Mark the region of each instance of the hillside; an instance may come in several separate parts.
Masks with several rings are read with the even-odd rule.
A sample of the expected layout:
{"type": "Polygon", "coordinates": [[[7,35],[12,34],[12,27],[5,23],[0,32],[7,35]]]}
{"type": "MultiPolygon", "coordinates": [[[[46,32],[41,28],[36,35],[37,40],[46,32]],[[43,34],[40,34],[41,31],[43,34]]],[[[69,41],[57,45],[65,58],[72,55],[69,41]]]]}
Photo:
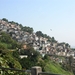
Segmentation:
{"type": "Polygon", "coordinates": [[[66,56],[70,56],[70,55],[74,56],[74,51],[72,51],[69,44],[64,42],[59,43],[57,40],[56,41],[54,37],[52,37],[48,36],[48,35],[41,32],[42,31],[32,32],[34,31],[33,28],[25,26],[24,25],[24,28],[22,24],[19,24],[13,21],[8,21],[8,20],[4,18],[0,20],[0,30],[1,32],[5,32],[9,34],[12,38],[13,39],[20,43],[28,44],[32,45],[35,50],[38,51],[43,55],[44,54],[48,54],[48,53],[53,55],[66,56]]]}
{"type": "MultiPolygon", "coordinates": [[[[59,56],[68,57],[72,55],[74,58],[74,50],[72,51],[69,44],[64,42],[60,43],[57,41],[56,41],[54,37],[51,37],[46,34],[42,33],[41,31],[37,31],[36,33],[33,32],[33,28],[27,27],[26,26],[24,27],[20,24],[17,23],[13,21],[9,22],[7,19],[3,18],[4,19],[0,20],[0,62],[1,66],[7,68],[11,68],[24,69],[26,70],[31,68],[32,67],[37,65],[42,67],[43,71],[48,72],[62,74],[69,75],[73,75],[71,69],[70,70],[71,66],[70,67],[71,62],[69,63],[67,63],[71,60],[67,61],[61,59],[62,58],[56,57],[59,56]],[[63,63],[64,61],[67,69],[65,69],[65,65],[63,68],[63,63]],[[28,57],[21,58],[20,56],[23,55],[28,57]],[[48,57],[48,60],[47,57],[44,55],[52,55],[48,57]],[[61,60],[61,64],[60,65],[60,60],[61,60]],[[54,57],[51,57],[52,56],[54,57]]],[[[11,73],[10,71],[9,73],[10,75],[11,73]]],[[[13,75],[16,73],[14,73],[12,74],[13,75]]]]}
{"type": "Polygon", "coordinates": [[[66,75],[72,75],[74,74],[69,71],[65,71],[60,64],[55,63],[55,62],[50,61],[46,64],[45,69],[45,71],[48,72],[58,74],[59,74],[63,75],[61,74],[66,75]]]}

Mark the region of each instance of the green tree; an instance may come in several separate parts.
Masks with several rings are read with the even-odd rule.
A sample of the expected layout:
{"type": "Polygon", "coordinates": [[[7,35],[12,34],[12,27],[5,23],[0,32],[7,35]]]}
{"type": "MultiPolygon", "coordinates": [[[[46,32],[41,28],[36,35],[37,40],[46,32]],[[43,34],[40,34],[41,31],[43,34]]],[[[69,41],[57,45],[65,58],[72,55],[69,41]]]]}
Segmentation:
{"type": "Polygon", "coordinates": [[[29,58],[23,58],[20,60],[20,64],[21,64],[23,69],[30,69],[31,67],[31,63],[29,58]]]}
{"type": "Polygon", "coordinates": [[[44,57],[44,61],[45,59],[48,60],[50,59],[49,55],[46,54],[44,57]]]}
{"type": "Polygon", "coordinates": [[[23,26],[22,24],[21,24],[18,25],[21,27],[22,30],[23,26]]]}
{"type": "Polygon", "coordinates": [[[70,47],[70,46],[67,42],[65,45],[66,47],[70,47]]]}
{"type": "Polygon", "coordinates": [[[53,36],[51,39],[51,42],[57,42],[53,36]]]}
{"type": "Polygon", "coordinates": [[[26,27],[22,27],[22,30],[31,34],[33,32],[33,28],[25,26],[26,27]]]}
{"type": "Polygon", "coordinates": [[[15,51],[14,50],[12,54],[13,56],[14,57],[18,60],[20,60],[19,52],[16,50],[15,51]]]}
{"type": "Polygon", "coordinates": [[[15,24],[19,24],[15,22],[13,22],[15,21],[11,21],[8,23],[15,24]]]}
{"type": "Polygon", "coordinates": [[[7,22],[9,21],[5,18],[2,19],[2,20],[7,22]]]}
{"type": "Polygon", "coordinates": [[[7,44],[7,47],[10,48],[15,49],[18,45],[18,43],[10,37],[10,35],[4,32],[1,32],[0,35],[1,35],[0,38],[0,42],[3,43],[7,44]]]}
{"type": "Polygon", "coordinates": [[[44,36],[42,32],[41,31],[37,31],[36,34],[38,37],[43,37],[44,36]]]}
{"type": "Polygon", "coordinates": [[[43,34],[44,38],[51,39],[51,37],[46,34],[43,34]]]}
{"type": "Polygon", "coordinates": [[[0,41],[6,43],[11,43],[12,41],[12,39],[9,34],[5,33],[6,32],[2,32],[1,31],[0,36],[1,34],[0,41]]]}
{"type": "Polygon", "coordinates": [[[0,50],[4,50],[8,48],[7,47],[5,44],[1,43],[0,44],[0,50]]]}
{"type": "Polygon", "coordinates": [[[31,68],[31,67],[36,65],[40,56],[39,52],[35,51],[32,47],[27,48],[29,49],[23,50],[22,49],[22,54],[25,55],[29,56],[26,58],[21,59],[20,62],[22,65],[22,67],[27,69],[31,68]]]}

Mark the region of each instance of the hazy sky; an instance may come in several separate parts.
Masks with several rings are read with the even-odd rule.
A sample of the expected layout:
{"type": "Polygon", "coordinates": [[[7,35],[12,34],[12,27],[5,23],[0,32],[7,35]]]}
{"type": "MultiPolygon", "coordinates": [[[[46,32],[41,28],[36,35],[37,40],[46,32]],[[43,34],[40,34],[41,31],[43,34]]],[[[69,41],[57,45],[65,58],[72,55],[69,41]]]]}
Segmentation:
{"type": "Polygon", "coordinates": [[[33,28],[35,33],[37,31],[42,31],[42,32],[51,36],[52,38],[52,36],[56,38],[55,39],[59,42],[64,42],[68,43],[72,46],[75,46],[75,32],[74,34],[75,30],[75,0],[0,0],[0,19],[5,18],[6,18],[10,21],[14,21],[20,23],[24,26],[34,27],[33,28]],[[50,30],[51,28],[52,30],[52,31],[50,30]]]}

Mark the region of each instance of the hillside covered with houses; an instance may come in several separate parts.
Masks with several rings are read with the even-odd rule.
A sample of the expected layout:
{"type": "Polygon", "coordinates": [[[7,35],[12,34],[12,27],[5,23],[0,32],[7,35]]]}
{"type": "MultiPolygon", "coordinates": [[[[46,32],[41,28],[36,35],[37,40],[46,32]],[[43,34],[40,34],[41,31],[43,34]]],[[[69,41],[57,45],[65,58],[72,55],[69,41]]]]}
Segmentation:
{"type": "Polygon", "coordinates": [[[2,19],[0,19],[0,32],[5,32],[9,34],[10,34],[11,37],[15,40],[20,43],[29,44],[37,51],[41,53],[40,54],[44,55],[47,54],[53,55],[64,56],[71,56],[71,54],[74,58],[75,57],[75,53],[74,50],[71,49],[69,44],[64,42],[60,43],[53,38],[55,37],[51,37],[47,35],[42,33],[41,31],[33,32],[33,28],[27,27],[25,26],[24,28],[22,25],[12,21],[10,22],[6,19],[4,18],[2,19]],[[30,32],[26,30],[29,28],[30,32]]]}

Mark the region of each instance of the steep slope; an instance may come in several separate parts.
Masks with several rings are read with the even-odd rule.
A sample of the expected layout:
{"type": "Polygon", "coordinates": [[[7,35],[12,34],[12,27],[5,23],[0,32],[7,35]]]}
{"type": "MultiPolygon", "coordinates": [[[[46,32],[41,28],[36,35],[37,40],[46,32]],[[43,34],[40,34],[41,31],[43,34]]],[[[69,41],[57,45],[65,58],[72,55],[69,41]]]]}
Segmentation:
{"type": "Polygon", "coordinates": [[[61,65],[51,61],[49,61],[46,63],[45,70],[47,72],[49,72],[57,74],[61,74],[62,75],[62,74],[67,75],[72,75],[74,74],[68,71],[65,71],[61,66],[61,65]]]}

